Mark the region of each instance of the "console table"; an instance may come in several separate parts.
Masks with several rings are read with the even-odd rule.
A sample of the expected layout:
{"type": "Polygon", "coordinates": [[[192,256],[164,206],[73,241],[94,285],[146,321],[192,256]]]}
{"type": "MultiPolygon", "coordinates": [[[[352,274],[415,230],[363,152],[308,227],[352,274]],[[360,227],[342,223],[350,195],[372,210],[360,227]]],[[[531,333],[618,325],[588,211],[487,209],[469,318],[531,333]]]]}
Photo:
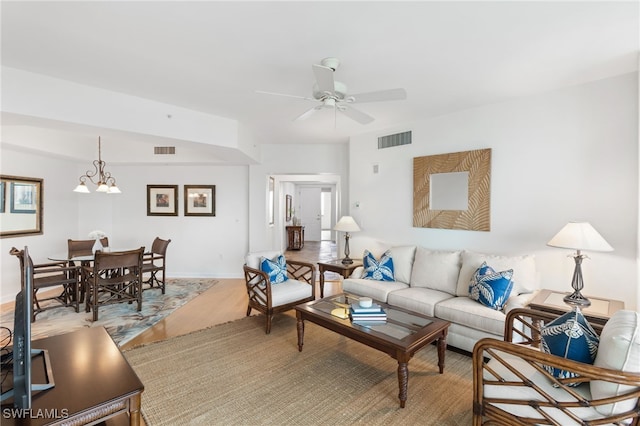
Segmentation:
{"type": "Polygon", "coordinates": [[[304,246],[304,226],[286,226],[286,228],[288,239],[288,245],[287,250],[301,250],[304,246]]]}
{"type": "MultiPolygon", "coordinates": [[[[61,335],[44,338],[32,341],[32,349],[48,349],[55,384],[54,388],[44,391],[32,393],[32,413],[44,413],[40,416],[33,415],[29,418],[12,418],[3,414],[13,406],[3,406],[2,425],[76,425],[95,424],[140,426],[140,418],[141,396],[144,386],[117,346],[103,327],[87,328],[61,335]]],[[[44,368],[38,357],[34,357],[32,365],[32,382],[41,384],[44,380],[44,368]]]]}

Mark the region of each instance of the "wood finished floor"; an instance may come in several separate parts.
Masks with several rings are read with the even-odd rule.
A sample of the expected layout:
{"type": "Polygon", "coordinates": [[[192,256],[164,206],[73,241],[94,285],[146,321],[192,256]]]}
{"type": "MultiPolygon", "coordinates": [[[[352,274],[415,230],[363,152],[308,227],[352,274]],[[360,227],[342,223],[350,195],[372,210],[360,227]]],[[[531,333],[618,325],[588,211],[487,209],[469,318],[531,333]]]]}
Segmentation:
{"type": "MultiPolygon", "coordinates": [[[[223,323],[246,317],[247,297],[244,279],[219,279],[219,283],[181,307],[171,314],[124,345],[123,350],[189,333],[223,323]]],[[[326,261],[336,258],[336,244],[326,241],[321,242],[305,242],[304,248],[298,251],[286,251],[285,256],[289,259],[309,262],[315,264],[319,261],[326,261]]],[[[341,292],[341,285],[338,274],[326,273],[325,277],[325,296],[341,292]]],[[[319,289],[316,287],[316,294],[319,295],[319,289]]]]}

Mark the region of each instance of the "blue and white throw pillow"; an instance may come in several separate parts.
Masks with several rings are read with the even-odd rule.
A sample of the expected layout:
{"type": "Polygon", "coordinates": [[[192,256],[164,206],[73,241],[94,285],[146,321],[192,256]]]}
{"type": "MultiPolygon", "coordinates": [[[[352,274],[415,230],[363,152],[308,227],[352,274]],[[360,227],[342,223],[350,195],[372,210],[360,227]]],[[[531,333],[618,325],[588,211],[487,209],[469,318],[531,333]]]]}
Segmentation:
{"type": "Polygon", "coordinates": [[[364,276],[361,278],[380,281],[395,281],[394,274],[394,269],[392,257],[389,251],[385,252],[381,257],[379,261],[376,259],[374,255],[367,250],[365,250],[363,256],[364,276]]]}
{"type": "Polygon", "coordinates": [[[497,272],[483,261],[481,266],[477,269],[472,278],[469,285],[469,297],[484,305],[496,310],[502,310],[512,290],[513,286],[512,278],[513,270],[497,272]]]}
{"type": "MultiPolygon", "coordinates": [[[[593,364],[598,350],[599,338],[597,334],[590,325],[580,310],[576,309],[565,314],[557,318],[544,326],[541,330],[541,350],[546,353],[589,364],[593,364]]],[[[546,370],[555,377],[560,378],[567,378],[578,377],[575,373],[549,366],[545,366],[546,370]]]]}
{"type": "Polygon", "coordinates": [[[272,260],[264,257],[261,258],[260,266],[260,270],[267,273],[272,284],[278,284],[288,280],[286,260],[284,255],[280,255],[272,260]]]}

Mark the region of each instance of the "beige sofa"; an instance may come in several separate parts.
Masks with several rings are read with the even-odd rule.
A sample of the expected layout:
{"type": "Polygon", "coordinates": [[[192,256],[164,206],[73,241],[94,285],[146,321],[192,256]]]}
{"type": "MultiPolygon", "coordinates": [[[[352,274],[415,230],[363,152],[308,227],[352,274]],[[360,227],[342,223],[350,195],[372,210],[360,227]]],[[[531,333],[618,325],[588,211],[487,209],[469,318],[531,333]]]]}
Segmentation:
{"type": "MultiPolygon", "coordinates": [[[[512,309],[526,306],[539,288],[534,255],[512,256],[501,256],[464,251],[436,251],[414,246],[396,246],[388,249],[393,260],[395,281],[376,281],[362,278],[363,268],[357,268],[351,276],[343,281],[343,291],[358,295],[365,296],[396,306],[451,322],[447,342],[450,345],[472,353],[475,342],[483,338],[490,337],[498,339],[503,338],[506,313],[512,309]],[[511,294],[502,311],[491,309],[468,297],[468,286],[473,274],[484,261],[496,271],[513,269],[513,288],[511,294]]],[[[374,249],[369,249],[378,259],[385,250],[379,245],[374,249]]]]}

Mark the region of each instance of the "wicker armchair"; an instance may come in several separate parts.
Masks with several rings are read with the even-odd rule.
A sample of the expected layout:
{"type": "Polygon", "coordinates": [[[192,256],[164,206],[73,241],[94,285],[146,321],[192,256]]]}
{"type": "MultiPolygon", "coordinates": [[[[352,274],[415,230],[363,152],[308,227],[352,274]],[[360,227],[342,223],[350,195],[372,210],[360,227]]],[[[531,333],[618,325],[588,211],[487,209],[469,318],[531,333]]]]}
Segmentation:
{"type": "Polygon", "coordinates": [[[315,300],[315,268],[313,264],[299,261],[287,260],[287,272],[288,280],[279,284],[272,284],[268,274],[259,269],[260,258],[264,256],[270,259],[281,253],[275,252],[263,252],[248,254],[244,268],[244,273],[248,295],[247,317],[253,308],[266,316],[266,334],[270,333],[273,314],[287,311],[293,309],[296,305],[310,301],[315,300]]]}
{"type": "MultiPolygon", "coordinates": [[[[640,413],[640,374],[614,370],[574,361],[542,352],[538,349],[540,345],[540,330],[543,325],[555,319],[557,315],[526,309],[514,309],[508,313],[505,324],[505,341],[486,338],[476,343],[473,353],[473,378],[474,382],[473,415],[473,425],[491,424],[504,425],[578,425],[627,424],[638,425],[640,413]],[[567,379],[558,379],[549,374],[544,366],[554,367],[577,373],[578,377],[567,379]],[[597,386],[609,386],[615,391],[606,397],[592,398],[595,381],[597,386]],[[515,339],[520,343],[512,343],[515,339]]],[[[604,327],[592,324],[599,335],[604,327]]],[[[640,343],[631,339],[631,345],[640,343]]],[[[602,341],[599,350],[603,350],[602,341]]]]}

